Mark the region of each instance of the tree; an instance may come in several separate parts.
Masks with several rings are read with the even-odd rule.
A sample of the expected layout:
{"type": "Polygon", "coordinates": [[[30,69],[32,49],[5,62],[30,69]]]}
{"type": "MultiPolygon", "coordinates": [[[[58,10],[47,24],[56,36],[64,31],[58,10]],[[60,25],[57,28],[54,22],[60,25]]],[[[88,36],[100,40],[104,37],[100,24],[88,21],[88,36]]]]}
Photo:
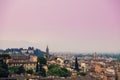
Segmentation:
{"type": "Polygon", "coordinates": [[[28,74],[33,74],[33,69],[30,69],[28,70],[27,71],[28,74]]]}
{"type": "Polygon", "coordinates": [[[66,77],[71,75],[71,72],[69,71],[65,68],[61,68],[62,72],[61,74],[63,74],[60,76],[66,77]]]}
{"type": "Polygon", "coordinates": [[[9,73],[8,70],[5,69],[0,67],[0,77],[8,77],[9,73]]]}
{"type": "Polygon", "coordinates": [[[46,72],[44,68],[43,69],[43,65],[46,65],[47,63],[47,62],[46,58],[42,57],[38,57],[37,62],[36,70],[38,73],[40,75],[44,77],[46,76],[46,72]]]}
{"type": "Polygon", "coordinates": [[[15,73],[15,68],[14,67],[10,67],[8,70],[10,74],[15,73]]]}
{"type": "Polygon", "coordinates": [[[52,65],[54,64],[50,65],[49,65],[48,69],[53,69],[51,68],[60,67],[57,65],[52,65]]]}
{"type": "Polygon", "coordinates": [[[49,69],[48,73],[46,74],[49,76],[55,76],[66,77],[71,75],[70,71],[69,71],[65,68],[61,68],[56,65],[50,65],[48,69],[49,69]]]}
{"type": "Polygon", "coordinates": [[[41,65],[40,67],[39,74],[44,77],[46,77],[46,71],[41,65]]]}
{"type": "Polygon", "coordinates": [[[7,59],[10,59],[11,58],[9,54],[0,54],[0,58],[5,59],[3,60],[7,59]]]}
{"type": "Polygon", "coordinates": [[[78,71],[79,71],[79,67],[77,59],[77,56],[75,59],[75,70],[78,71]]]}
{"type": "Polygon", "coordinates": [[[0,77],[8,77],[9,73],[8,70],[8,66],[4,61],[2,58],[0,61],[0,77]]]}
{"type": "Polygon", "coordinates": [[[36,72],[40,71],[39,70],[39,65],[37,61],[36,68],[36,72]]]}
{"type": "Polygon", "coordinates": [[[0,67],[5,69],[8,70],[8,66],[4,61],[4,59],[1,59],[0,62],[0,67]]]}
{"type": "Polygon", "coordinates": [[[55,67],[50,68],[47,74],[53,76],[60,76],[61,72],[60,74],[60,68],[59,68],[55,66],[55,67]]]}
{"type": "Polygon", "coordinates": [[[19,67],[17,73],[18,74],[25,73],[25,69],[24,69],[23,65],[19,67]]]}
{"type": "Polygon", "coordinates": [[[41,65],[46,65],[47,63],[47,62],[46,58],[42,57],[38,57],[38,63],[43,64],[41,65]]]}
{"type": "Polygon", "coordinates": [[[84,72],[81,72],[77,73],[77,75],[86,76],[86,73],[84,72]]]}
{"type": "Polygon", "coordinates": [[[17,66],[12,66],[14,67],[10,67],[8,70],[11,75],[13,73],[18,74],[19,72],[19,67],[17,66]]]}

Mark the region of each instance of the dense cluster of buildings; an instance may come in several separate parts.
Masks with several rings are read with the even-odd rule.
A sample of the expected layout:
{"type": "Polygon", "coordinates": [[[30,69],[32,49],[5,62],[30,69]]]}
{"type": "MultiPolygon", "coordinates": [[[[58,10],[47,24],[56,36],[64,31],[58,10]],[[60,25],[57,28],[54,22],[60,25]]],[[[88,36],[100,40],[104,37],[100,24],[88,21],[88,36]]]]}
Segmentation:
{"type": "MultiPolygon", "coordinates": [[[[111,58],[102,58],[98,56],[96,52],[93,55],[93,57],[88,57],[86,56],[81,58],[77,57],[77,59],[79,71],[76,71],[75,68],[75,56],[64,56],[66,55],[61,56],[57,56],[51,55],[49,53],[49,49],[47,45],[46,51],[43,56],[46,57],[47,61],[47,66],[44,66],[44,68],[47,72],[48,70],[48,66],[52,64],[57,65],[60,67],[64,67],[71,72],[71,77],[65,78],[65,79],[72,80],[76,78],[77,80],[77,78],[82,80],[83,77],[84,79],[85,80],[120,80],[120,62],[113,61],[113,59],[111,58]],[[86,73],[86,76],[81,76],[77,74],[80,73],[86,73]]],[[[4,54],[10,54],[11,56],[11,58],[6,60],[6,62],[8,65],[8,67],[19,66],[23,65],[23,66],[25,69],[26,70],[32,69],[35,73],[36,69],[37,63],[37,57],[34,53],[35,51],[33,47],[30,47],[27,49],[12,50],[4,51],[6,52],[2,51],[0,52],[2,53],[4,52],[4,54]],[[20,55],[17,54],[20,52],[20,55]]],[[[64,77],[63,79],[64,80],[64,77]]]]}
{"type": "Polygon", "coordinates": [[[60,67],[64,67],[68,69],[68,70],[72,72],[72,78],[73,76],[76,77],[74,76],[78,77],[79,75],[77,73],[82,72],[86,73],[86,75],[87,79],[85,80],[120,80],[120,62],[117,62],[115,61],[111,58],[102,58],[98,56],[96,52],[92,55],[94,56],[90,58],[85,56],[86,57],[80,58],[78,57],[77,61],[78,59],[79,68],[79,72],[76,71],[75,68],[75,57],[73,56],[65,56],[65,55],[62,57],[58,57],[55,59],[48,61],[49,64],[56,64],[60,66],[60,67]]]}

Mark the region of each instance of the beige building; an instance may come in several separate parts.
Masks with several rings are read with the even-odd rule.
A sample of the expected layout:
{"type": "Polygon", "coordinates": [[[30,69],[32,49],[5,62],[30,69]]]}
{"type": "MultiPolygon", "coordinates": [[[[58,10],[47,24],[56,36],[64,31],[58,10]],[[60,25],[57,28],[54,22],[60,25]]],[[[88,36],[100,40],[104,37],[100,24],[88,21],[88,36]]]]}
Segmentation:
{"type": "Polygon", "coordinates": [[[33,54],[34,54],[34,50],[28,50],[28,53],[33,54]]]}
{"type": "Polygon", "coordinates": [[[21,50],[22,53],[27,53],[28,50],[26,49],[21,50]]]}
{"type": "Polygon", "coordinates": [[[36,71],[37,59],[37,57],[35,56],[14,56],[10,59],[7,59],[6,62],[8,65],[8,67],[18,66],[22,66],[23,64],[23,66],[26,70],[33,69],[33,71],[36,71]]]}
{"type": "Polygon", "coordinates": [[[61,65],[63,65],[64,61],[62,58],[58,57],[57,59],[57,63],[61,65]]]}

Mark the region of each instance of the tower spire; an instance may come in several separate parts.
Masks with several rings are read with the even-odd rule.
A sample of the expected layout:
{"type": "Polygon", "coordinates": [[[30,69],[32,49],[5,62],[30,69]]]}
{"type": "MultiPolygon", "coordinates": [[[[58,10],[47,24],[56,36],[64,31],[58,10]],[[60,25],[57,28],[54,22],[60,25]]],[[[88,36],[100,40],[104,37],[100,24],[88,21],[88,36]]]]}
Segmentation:
{"type": "Polygon", "coordinates": [[[46,51],[46,58],[49,58],[49,49],[47,44],[46,51]]]}

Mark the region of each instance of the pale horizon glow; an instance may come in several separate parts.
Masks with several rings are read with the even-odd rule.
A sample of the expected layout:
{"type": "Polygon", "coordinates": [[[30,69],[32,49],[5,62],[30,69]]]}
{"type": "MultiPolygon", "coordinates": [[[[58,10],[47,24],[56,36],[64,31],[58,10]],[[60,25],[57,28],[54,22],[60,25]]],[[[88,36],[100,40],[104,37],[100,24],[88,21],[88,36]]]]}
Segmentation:
{"type": "Polygon", "coordinates": [[[46,50],[45,49],[48,44],[51,52],[103,52],[116,52],[120,53],[120,0],[68,0],[18,0],[0,0],[0,49],[4,49],[10,47],[10,48],[15,47],[20,47],[33,46],[42,50],[46,50]]]}

